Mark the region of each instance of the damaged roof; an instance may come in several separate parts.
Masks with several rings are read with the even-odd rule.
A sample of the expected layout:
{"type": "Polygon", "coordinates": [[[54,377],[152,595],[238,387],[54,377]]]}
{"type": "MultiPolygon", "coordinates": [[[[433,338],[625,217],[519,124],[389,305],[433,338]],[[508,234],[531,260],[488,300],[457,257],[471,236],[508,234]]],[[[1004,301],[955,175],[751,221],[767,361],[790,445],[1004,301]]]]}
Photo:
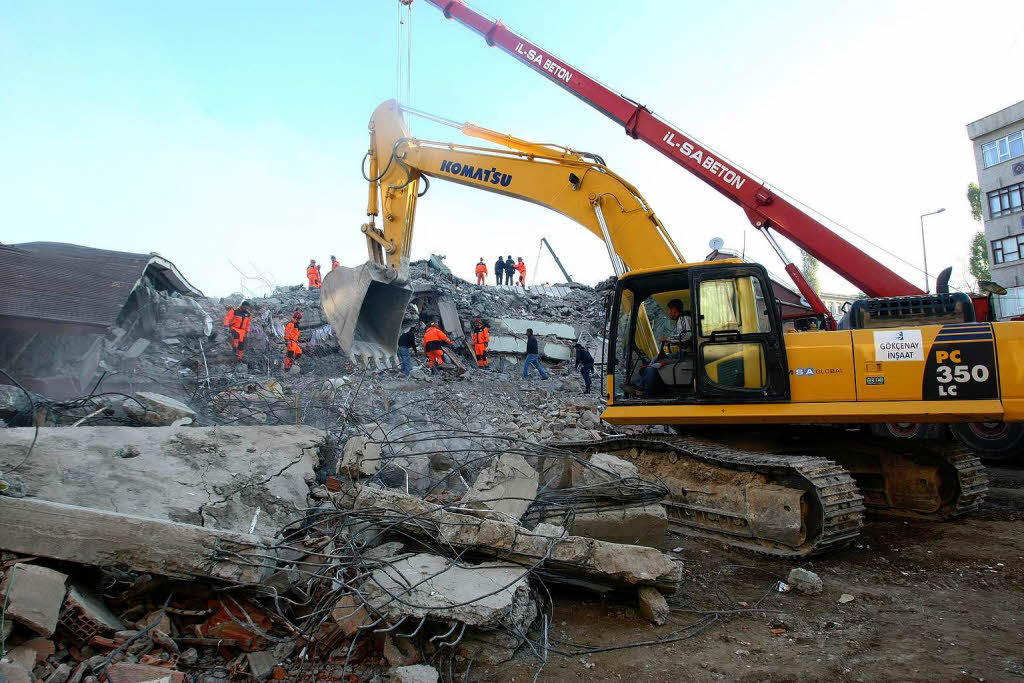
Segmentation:
{"type": "Polygon", "coordinates": [[[158,289],[179,292],[184,295],[203,296],[202,292],[191,285],[171,262],[155,254],[140,254],[97,249],[73,244],[50,242],[32,242],[17,244],[0,244],[0,326],[48,328],[57,331],[102,331],[114,325],[122,309],[143,276],[148,274],[158,289]]]}

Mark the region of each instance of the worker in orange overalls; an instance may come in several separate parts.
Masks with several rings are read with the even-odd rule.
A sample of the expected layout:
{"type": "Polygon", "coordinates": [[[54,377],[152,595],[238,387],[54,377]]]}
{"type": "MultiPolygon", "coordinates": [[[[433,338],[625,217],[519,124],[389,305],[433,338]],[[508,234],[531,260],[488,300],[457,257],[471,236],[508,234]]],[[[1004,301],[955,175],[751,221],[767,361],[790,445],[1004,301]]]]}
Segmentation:
{"type": "Polygon", "coordinates": [[[331,255],[331,269],[332,271],[336,269],[340,266],[340,264],[336,259],[334,255],[331,255]]]}
{"type": "Polygon", "coordinates": [[[249,310],[249,301],[244,301],[236,308],[229,308],[223,320],[223,324],[229,328],[229,332],[231,336],[231,345],[235,349],[237,360],[242,361],[244,357],[244,344],[246,336],[251,326],[251,314],[249,310]]]}
{"type": "Polygon", "coordinates": [[[302,318],[301,312],[297,310],[293,313],[292,318],[286,326],[284,332],[284,339],[286,343],[286,355],[284,363],[284,370],[288,371],[296,360],[303,354],[302,348],[298,343],[300,336],[298,325],[302,318]]]}
{"type": "Polygon", "coordinates": [[[484,368],[488,367],[489,363],[487,355],[487,350],[490,338],[489,331],[489,327],[479,319],[475,319],[473,325],[472,339],[474,346],[474,350],[478,367],[484,368]]]}
{"type": "Polygon", "coordinates": [[[522,258],[523,257],[518,257],[518,261],[515,265],[515,269],[519,272],[519,279],[518,284],[525,288],[526,286],[526,265],[522,258]]]}
{"type": "Polygon", "coordinates": [[[307,268],[306,273],[308,281],[308,286],[310,290],[320,288],[322,284],[322,280],[319,267],[314,259],[311,259],[310,264],[307,268]]]}
{"type": "Polygon", "coordinates": [[[425,353],[428,359],[428,364],[433,373],[444,361],[444,354],[443,347],[452,345],[449,337],[441,330],[436,321],[432,321],[425,332],[423,338],[423,342],[425,353]]]}
{"type": "Polygon", "coordinates": [[[475,267],[475,272],[477,279],[477,285],[482,286],[485,284],[485,278],[489,271],[483,257],[481,257],[478,263],[475,267]]]}

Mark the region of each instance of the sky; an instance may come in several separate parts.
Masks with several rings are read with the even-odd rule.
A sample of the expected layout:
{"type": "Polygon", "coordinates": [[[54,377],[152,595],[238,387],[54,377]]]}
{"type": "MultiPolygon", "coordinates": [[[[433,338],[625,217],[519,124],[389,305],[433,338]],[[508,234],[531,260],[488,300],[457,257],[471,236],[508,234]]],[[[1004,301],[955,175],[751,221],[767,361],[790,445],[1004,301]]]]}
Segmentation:
{"type": "MultiPolygon", "coordinates": [[[[366,184],[358,168],[369,143],[365,124],[378,103],[396,96],[397,0],[278,2],[122,2],[7,0],[0,11],[0,242],[59,241],[133,252],[159,252],[209,296],[262,293],[272,286],[299,284],[310,258],[353,266],[365,261],[366,184]]],[[[965,124],[1024,99],[1019,72],[1024,46],[1024,4],[1018,0],[855,2],[809,0],[694,2],[621,1],[475,0],[470,3],[586,73],[639,102],[749,171],[843,226],[837,231],[905,277],[923,286],[920,213],[947,209],[924,220],[931,277],[946,264],[954,266],[953,284],[966,288],[969,238],[982,226],[971,220],[965,186],[978,178],[965,124]]],[[[595,153],[641,190],[690,262],[703,259],[714,236],[779,274],[783,265],[737,207],[579,100],[418,0],[412,10],[411,95],[406,102],[419,109],[543,142],[554,142],[595,153]]],[[[539,255],[540,238],[546,236],[573,277],[590,285],[612,274],[602,242],[567,219],[538,206],[437,181],[418,205],[413,259],[442,253],[455,272],[469,280],[480,255],[491,265],[500,253],[524,257],[536,282],[563,281],[549,255],[539,255]]],[[[475,144],[454,130],[418,119],[409,123],[416,137],[475,144]]],[[[822,290],[853,293],[854,288],[823,268],[822,290]]],[[[797,247],[783,244],[791,259],[800,260],[797,247]]]]}

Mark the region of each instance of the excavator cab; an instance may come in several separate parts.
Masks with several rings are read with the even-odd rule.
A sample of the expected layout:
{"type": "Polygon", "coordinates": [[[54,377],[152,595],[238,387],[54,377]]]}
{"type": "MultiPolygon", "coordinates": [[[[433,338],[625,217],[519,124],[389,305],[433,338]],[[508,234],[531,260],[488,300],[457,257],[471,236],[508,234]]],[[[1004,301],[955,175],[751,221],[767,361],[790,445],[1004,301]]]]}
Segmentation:
{"type": "Polygon", "coordinates": [[[781,314],[773,296],[767,271],[760,265],[729,260],[646,269],[625,274],[619,280],[612,305],[609,347],[612,351],[607,370],[611,403],[619,405],[659,403],[755,402],[786,401],[790,396],[781,314]]]}

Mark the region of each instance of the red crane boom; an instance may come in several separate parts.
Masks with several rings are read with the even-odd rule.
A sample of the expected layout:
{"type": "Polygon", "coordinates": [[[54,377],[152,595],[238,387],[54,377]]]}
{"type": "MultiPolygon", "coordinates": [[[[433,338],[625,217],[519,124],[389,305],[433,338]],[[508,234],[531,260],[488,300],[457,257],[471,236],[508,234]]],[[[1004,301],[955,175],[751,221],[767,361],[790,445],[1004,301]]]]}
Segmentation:
{"type": "Polygon", "coordinates": [[[823,263],[870,297],[880,297],[923,294],[921,290],[852,244],[843,239],[819,221],[776,193],[763,182],[709,148],[663,121],[643,105],[614,91],[500,23],[477,12],[460,0],[426,0],[444,14],[483,36],[488,45],[498,47],[535,71],[575,95],[624,127],[627,134],[648,144],[740,206],[752,224],[764,234],[785,264],[785,268],[815,312],[831,317],[828,310],[797,268],[786,256],[769,231],[775,230],[823,263]]]}

